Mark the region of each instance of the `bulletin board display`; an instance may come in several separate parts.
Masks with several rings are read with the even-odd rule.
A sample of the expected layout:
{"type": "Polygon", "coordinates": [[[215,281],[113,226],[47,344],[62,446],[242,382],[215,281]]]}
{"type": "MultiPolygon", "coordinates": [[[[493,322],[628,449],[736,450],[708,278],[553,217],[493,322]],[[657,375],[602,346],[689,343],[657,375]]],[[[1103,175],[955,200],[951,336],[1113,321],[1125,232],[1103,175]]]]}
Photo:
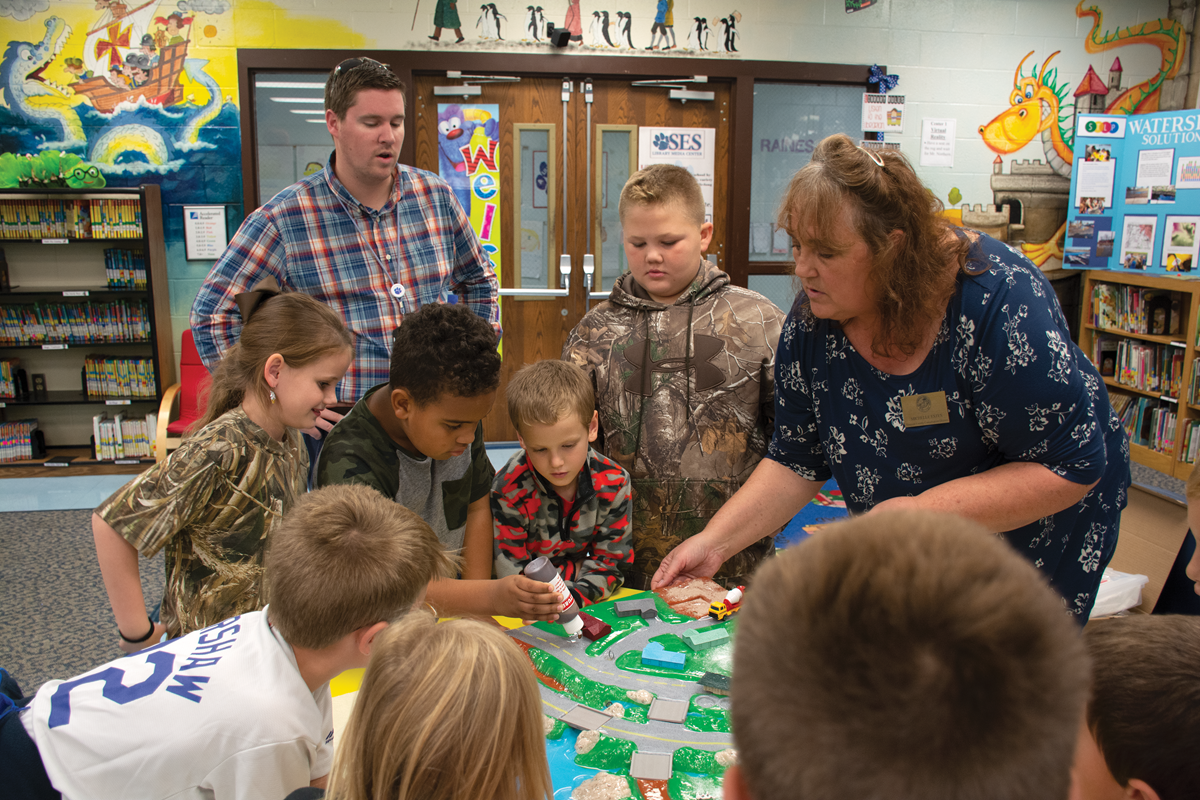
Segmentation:
{"type": "Polygon", "coordinates": [[[1200,219],[1200,109],[1139,115],[1080,115],[1076,122],[1070,203],[1063,250],[1064,269],[1102,269],[1181,277],[1200,277],[1197,267],[1200,219]]]}

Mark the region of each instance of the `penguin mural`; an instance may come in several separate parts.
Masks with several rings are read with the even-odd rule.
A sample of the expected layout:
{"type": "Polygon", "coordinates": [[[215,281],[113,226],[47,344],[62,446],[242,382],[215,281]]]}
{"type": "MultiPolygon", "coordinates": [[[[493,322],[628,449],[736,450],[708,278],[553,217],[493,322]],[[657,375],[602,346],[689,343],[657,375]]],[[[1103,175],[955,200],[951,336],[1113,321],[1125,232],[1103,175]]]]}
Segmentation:
{"type": "Polygon", "coordinates": [[[476,25],[481,31],[481,38],[504,40],[501,31],[501,20],[507,20],[506,16],[498,11],[495,3],[487,3],[480,6],[481,13],[476,25]]]}
{"type": "Polygon", "coordinates": [[[591,44],[595,47],[602,47],[604,37],[601,33],[600,27],[601,23],[600,11],[592,11],[592,21],[590,26],[591,44]]]}
{"type": "Polygon", "coordinates": [[[526,30],[527,38],[531,38],[535,41],[540,41],[539,31],[539,27],[537,23],[537,10],[534,5],[527,6],[526,19],[526,30]]]}
{"type": "Polygon", "coordinates": [[[535,40],[537,40],[539,35],[547,30],[543,7],[537,6],[534,10],[534,23],[536,27],[535,40]]]}
{"type": "Polygon", "coordinates": [[[736,23],[741,21],[741,12],[735,11],[725,18],[721,18],[720,22],[723,28],[724,48],[725,52],[738,52],[735,41],[738,35],[736,28],[736,23]]]}
{"type": "Polygon", "coordinates": [[[623,45],[631,49],[635,49],[631,39],[631,14],[628,12],[617,11],[618,20],[617,24],[618,30],[618,41],[622,41],[623,45]]]}
{"type": "Polygon", "coordinates": [[[694,17],[693,25],[690,27],[688,39],[689,45],[698,50],[707,50],[707,42],[709,34],[709,29],[706,18],[698,17],[694,17]]]}
{"type": "Polygon", "coordinates": [[[607,46],[615,48],[619,46],[614,43],[609,35],[610,18],[608,10],[602,10],[600,13],[602,19],[601,26],[601,32],[604,40],[607,46]]]}

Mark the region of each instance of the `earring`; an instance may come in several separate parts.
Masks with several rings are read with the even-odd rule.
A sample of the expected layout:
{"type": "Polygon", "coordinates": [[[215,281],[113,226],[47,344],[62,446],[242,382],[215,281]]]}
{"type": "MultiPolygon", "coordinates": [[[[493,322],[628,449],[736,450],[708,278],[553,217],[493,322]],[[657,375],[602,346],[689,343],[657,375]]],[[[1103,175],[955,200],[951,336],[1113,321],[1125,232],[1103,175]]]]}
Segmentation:
{"type": "Polygon", "coordinates": [[[276,395],[273,390],[269,390],[269,397],[271,404],[276,404],[276,395]]]}

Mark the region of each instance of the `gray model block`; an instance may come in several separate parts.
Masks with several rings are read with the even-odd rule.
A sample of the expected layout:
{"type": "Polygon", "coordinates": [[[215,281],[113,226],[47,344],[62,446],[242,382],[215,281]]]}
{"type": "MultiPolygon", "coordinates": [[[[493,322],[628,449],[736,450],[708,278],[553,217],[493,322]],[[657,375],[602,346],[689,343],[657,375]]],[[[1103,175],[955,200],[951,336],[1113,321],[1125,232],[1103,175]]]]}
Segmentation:
{"type": "Polygon", "coordinates": [[[688,701],[655,698],[652,703],[648,712],[649,719],[669,722],[680,723],[684,722],[688,711],[688,701]]]}
{"type": "Polygon", "coordinates": [[[652,753],[637,751],[632,756],[629,774],[635,778],[653,780],[670,780],[672,773],[672,755],[665,753],[652,753]]]}
{"type": "Polygon", "coordinates": [[[569,726],[581,730],[595,730],[614,719],[609,714],[583,705],[578,704],[562,714],[559,719],[569,726]]]}
{"type": "Polygon", "coordinates": [[[614,606],[614,611],[618,617],[635,616],[641,616],[646,619],[652,618],[657,616],[657,607],[654,600],[649,598],[643,598],[639,599],[615,601],[614,606]]]}

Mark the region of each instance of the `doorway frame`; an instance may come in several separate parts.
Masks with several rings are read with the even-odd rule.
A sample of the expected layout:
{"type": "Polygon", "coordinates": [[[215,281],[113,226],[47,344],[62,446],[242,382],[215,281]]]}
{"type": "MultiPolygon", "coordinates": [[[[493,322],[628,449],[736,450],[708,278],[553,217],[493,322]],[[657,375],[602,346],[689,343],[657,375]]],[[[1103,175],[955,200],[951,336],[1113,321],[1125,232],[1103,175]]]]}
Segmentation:
{"type": "MultiPolygon", "coordinates": [[[[799,83],[860,86],[868,92],[869,65],[678,57],[586,55],[557,50],[519,54],[443,50],[258,49],[237,50],[241,134],[243,199],[245,215],[259,207],[254,91],[254,79],[260,74],[307,70],[327,72],[346,58],[366,56],[388,64],[412,93],[415,74],[444,73],[453,69],[466,73],[490,73],[545,78],[584,75],[596,79],[633,81],[700,75],[731,84],[731,175],[750,175],[753,155],[754,88],[756,83],[799,83]]],[[[734,284],[746,287],[750,275],[791,272],[788,262],[751,260],[749,254],[751,181],[732,181],[728,207],[725,269],[734,284]]],[[[399,161],[410,166],[415,162],[414,136],[406,134],[399,161]]]]}

